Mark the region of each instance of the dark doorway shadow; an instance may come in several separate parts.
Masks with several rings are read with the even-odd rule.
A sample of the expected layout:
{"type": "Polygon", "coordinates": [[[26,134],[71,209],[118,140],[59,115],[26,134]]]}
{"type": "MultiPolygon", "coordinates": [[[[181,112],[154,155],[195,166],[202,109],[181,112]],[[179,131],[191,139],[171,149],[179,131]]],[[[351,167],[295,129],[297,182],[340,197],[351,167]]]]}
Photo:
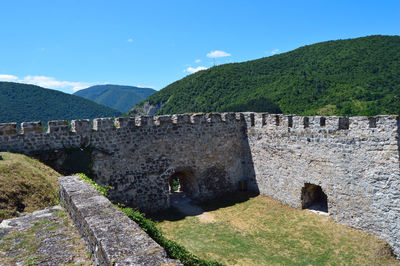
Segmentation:
{"type": "Polygon", "coordinates": [[[323,191],[321,187],[321,186],[309,183],[305,183],[304,187],[302,189],[301,199],[302,205],[302,209],[307,209],[321,212],[328,213],[328,200],[327,196],[323,191]]]}

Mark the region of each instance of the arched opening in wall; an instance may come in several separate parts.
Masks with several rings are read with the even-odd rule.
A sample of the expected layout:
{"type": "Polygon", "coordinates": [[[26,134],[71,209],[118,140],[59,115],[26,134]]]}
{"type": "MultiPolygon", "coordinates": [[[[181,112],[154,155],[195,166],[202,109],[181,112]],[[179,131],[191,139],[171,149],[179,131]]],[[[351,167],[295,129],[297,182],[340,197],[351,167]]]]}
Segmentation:
{"type": "Polygon", "coordinates": [[[173,174],[169,177],[169,192],[172,194],[184,194],[184,196],[191,198],[196,197],[198,194],[198,185],[194,175],[191,171],[187,170],[182,170],[184,171],[180,171],[173,174]]]}
{"type": "Polygon", "coordinates": [[[328,213],[328,201],[327,196],[323,191],[321,187],[317,185],[309,183],[305,183],[304,187],[302,189],[301,199],[302,203],[302,209],[307,209],[319,211],[328,213]]]}

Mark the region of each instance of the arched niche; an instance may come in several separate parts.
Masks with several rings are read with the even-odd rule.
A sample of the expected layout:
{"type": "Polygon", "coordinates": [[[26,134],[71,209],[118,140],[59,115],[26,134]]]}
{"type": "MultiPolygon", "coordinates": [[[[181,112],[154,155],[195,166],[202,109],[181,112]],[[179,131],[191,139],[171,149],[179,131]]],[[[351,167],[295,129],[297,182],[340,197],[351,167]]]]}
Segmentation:
{"type": "Polygon", "coordinates": [[[315,184],[309,183],[305,183],[303,189],[302,187],[301,196],[302,209],[308,209],[320,211],[324,212],[328,212],[328,200],[327,196],[322,189],[321,186],[315,184]]]}

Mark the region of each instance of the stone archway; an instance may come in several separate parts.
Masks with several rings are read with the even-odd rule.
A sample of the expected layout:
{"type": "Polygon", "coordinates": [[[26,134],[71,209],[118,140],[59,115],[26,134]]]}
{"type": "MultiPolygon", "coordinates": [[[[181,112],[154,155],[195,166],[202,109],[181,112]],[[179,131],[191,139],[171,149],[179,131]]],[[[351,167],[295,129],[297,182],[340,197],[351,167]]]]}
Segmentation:
{"type": "Polygon", "coordinates": [[[309,183],[305,183],[303,189],[302,187],[301,196],[302,209],[308,209],[315,210],[328,213],[328,200],[327,196],[322,189],[321,186],[309,183]]]}
{"type": "Polygon", "coordinates": [[[198,195],[199,191],[197,181],[193,172],[189,170],[179,170],[181,171],[176,171],[172,174],[169,177],[169,189],[170,193],[184,193],[186,196],[191,197],[195,197],[198,195]]]}

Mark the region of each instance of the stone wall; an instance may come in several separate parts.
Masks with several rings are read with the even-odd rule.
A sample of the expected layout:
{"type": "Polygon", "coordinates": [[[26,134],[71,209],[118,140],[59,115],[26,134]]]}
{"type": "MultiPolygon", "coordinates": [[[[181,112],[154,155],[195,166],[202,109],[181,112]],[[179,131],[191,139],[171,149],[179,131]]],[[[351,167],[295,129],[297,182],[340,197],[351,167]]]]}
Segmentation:
{"type": "Polygon", "coordinates": [[[359,117],[344,118],[336,117],[306,117],[260,114],[245,114],[247,133],[255,175],[256,185],[261,194],[272,197],[296,208],[302,208],[301,199],[302,189],[306,183],[319,185],[328,197],[329,216],[341,224],[348,225],[371,233],[387,241],[393,248],[398,257],[400,253],[400,187],[399,156],[399,119],[395,116],[359,117]]]}
{"type": "Polygon", "coordinates": [[[58,149],[65,149],[85,147],[89,146],[92,151],[92,171],[97,182],[101,184],[111,186],[110,195],[112,199],[133,206],[137,206],[144,211],[156,211],[170,206],[169,199],[169,177],[175,173],[188,173],[195,177],[188,180],[194,189],[193,198],[205,199],[236,190],[239,179],[243,177],[244,154],[243,145],[245,138],[244,126],[241,114],[227,113],[223,114],[203,114],[160,116],[153,117],[143,116],[120,118],[99,118],[93,120],[93,127],[90,120],[72,120],[70,130],[67,121],[49,121],[47,132],[42,132],[42,125],[38,122],[25,122],[21,124],[21,132],[17,131],[16,123],[0,124],[0,150],[24,153],[29,155],[41,153],[42,155],[58,149]]]}
{"type": "Polygon", "coordinates": [[[108,118],[95,119],[92,126],[90,120],[74,120],[70,125],[65,121],[49,121],[47,132],[42,132],[42,125],[38,122],[22,123],[20,133],[15,123],[0,124],[0,150],[31,154],[68,148],[90,147],[92,151],[92,170],[98,183],[112,186],[111,197],[118,201],[139,207],[145,211],[155,211],[170,206],[168,188],[169,178],[176,173],[181,173],[190,184],[191,196],[203,199],[214,197],[237,189],[239,180],[247,180],[248,187],[297,208],[302,208],[302,191],[306,183],[320,186],[327,197],[330,217],[339,222],[372,233],[388,242],[393,248],[396,255],[400,257],[400,196],[399,119],[395,116],[359,117],[307,117],[275,115],[260,113],[224,113],[163,116],[142,116],[112,119],[108,118]]]}
{"type": "Polygon", "coordinates": [[[80,234],[85,241],[88,248],[94,256],[96,266],[97,265],[182,265],[179,261],[168,258],[165,250],[145,233],[136,223],[131,220],[123,213],[114,207],[108,199],[101,195],[89,184],[81,180],[76,176],[59,177],[59,183],[60,187],[59,191],[61,204],[63,204],[73,220],[80,234]]]}

